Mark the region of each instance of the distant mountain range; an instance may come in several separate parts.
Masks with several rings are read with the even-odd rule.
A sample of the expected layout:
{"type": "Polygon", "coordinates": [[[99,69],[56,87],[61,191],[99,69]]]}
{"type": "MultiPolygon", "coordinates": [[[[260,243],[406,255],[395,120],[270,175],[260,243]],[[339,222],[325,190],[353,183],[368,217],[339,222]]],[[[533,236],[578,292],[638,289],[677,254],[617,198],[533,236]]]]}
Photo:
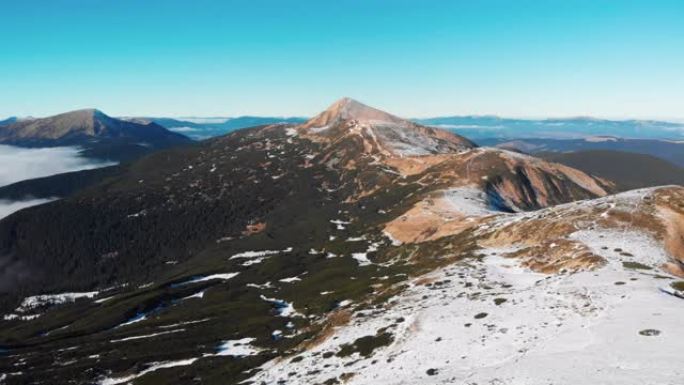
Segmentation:
{"type": "Polygon", "coordinates": [[[625,138],[684,140],[684,124],[663,121],[647,120],[612,120],[589,118],[572,118],[535,120],[525,119],[513,119],[490,116],[454,116],[452,117],[440,117],[415,120],[420,123],[458,132],[463,135],[477,141],[481,139],[541,138],[564,139],[575,139],[596,136],[613,136],[625,138]]]}
{"type": "MultiPolygon", "coordinates": [[[[595,136],[611,136],[634,139],[684,140],[684,123],[653,120],[613,120],[582,117],[572,118],[534,119],[518,119],[493,116],[447,116],[429,118],[411,119],[415,122],[423,125],[434,126],[457,133],[476,141],[484,139],[514,139],[525,138],[548,139],[577,139],[595,136]]],[[[304,117],[241,116],[237,117],[123,117],[119,119],[142,124],[155,123],[172,131],[177,132],[198,140],[225,134],[238,129],[268,124],[282,123],[297,124],[305,122],[308,118],[304,117]]],[[[16,116],[0,121],[0,126],[20,121],[16,116]]]]}
{"type": "Polygon", "coordinates": [[[662,159],[684,168],[684,141],[645,139],[626,139],[614,137],[591,137],[583,139],[566,139],[525,138],[512,140],[495,138],[489,139],[483,139],[477,142],[482,145],[491,146],[519,151],[532,154],[543,152],[569,152],[593,150],[606,150],[628,152],[653,156],[662,159]]]}
{"type": "Polygon", "coordinates": [[[145,117],[123,118],[134,122],[147,123],[153,122],[166,128],[171,131],[181,133],[196,140],[201,140],[225,134],[239,129],[263,125],[281,123],[296,124],[305,122],[307,118],[295,117],[268,117],[246,116],[222,118],[217,117],[207,118],[198,118],[194,117],[182,118],[150,117],[145,117]]]}
{"type": "Polygon", "coordinates": [[[45,118],[18,120],[13,118],[0,126],[0,144],[4,144],[27,147],[80,146],[84,148],[84,155],[96,158],[105,158],[113,160],[126,160],[136,158],[143,154],[159,149],[190,143],[189,139],[184,135],[170,131],[164,127],[153,122],[144,123],[122,120],[111,117],[96,109],[85,109],[65,113],[45,118]]]}

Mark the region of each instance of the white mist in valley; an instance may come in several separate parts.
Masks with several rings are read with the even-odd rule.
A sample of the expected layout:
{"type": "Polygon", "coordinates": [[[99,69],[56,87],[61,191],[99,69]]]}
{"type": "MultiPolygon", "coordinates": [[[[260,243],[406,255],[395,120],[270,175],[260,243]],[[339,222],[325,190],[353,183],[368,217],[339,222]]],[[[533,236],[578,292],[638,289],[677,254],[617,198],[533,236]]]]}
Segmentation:
{"type": "Polygon", "coordinates": [[[81,154],[81,149],[76,147],[32,148],[23,148],[12,146],[0,145],[0,187],[24,180],[48,176],[67,172],[98,168],[113,165],[117,163],[85,158],[81,154]]]}
{"type": "MultiPolygon", "coordinates": [[[[21,181],[69,172],[104,167],[116,164],[112,162],[86,158],[81,155],[81,149],[77,147],[31,148],[24,148],[4,145],[0,145],[0,187],[21,181]]],[[[35,199],[31,197],[18,201],[0,200],[0,219],[24,208],[49,202],[57,198],[35,199]]]]}
{"type": "Polygon", "coordinates": [[[0,200],[0,219],[1,219],[15,212],[25,208],[42,204],[47,203],[58,198],[50,198],[48,199],[31,199],[19,201],[14,201],[0,200]]]}

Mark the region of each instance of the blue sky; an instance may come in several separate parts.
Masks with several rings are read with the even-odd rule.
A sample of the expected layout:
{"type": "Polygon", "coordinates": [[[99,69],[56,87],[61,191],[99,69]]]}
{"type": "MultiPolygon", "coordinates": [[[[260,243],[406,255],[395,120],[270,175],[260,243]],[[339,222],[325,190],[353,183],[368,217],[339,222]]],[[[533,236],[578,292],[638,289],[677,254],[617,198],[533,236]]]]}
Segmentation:
{"type": "Polygon", "coordinates": [[[659,118],[684,118],[684,0],[466,0],[462,1],[428,0],[289,1],[129,0],[0,0],[0,115],[43,116],[77,108],[95,107],[113,115],[201,116],[264,115],[312,115],[343,95],[349,96],[402,116],[413,117],[459,114],[494,114],[506,116],[579,116],[659,118]]]}

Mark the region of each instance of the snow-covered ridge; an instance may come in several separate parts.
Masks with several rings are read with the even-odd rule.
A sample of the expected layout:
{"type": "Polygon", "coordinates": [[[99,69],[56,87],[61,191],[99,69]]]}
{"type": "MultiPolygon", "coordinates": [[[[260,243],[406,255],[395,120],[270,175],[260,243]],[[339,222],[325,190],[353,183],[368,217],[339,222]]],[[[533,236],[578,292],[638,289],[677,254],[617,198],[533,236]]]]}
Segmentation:
{"type": "MultiPolygon", "coordinates": [[[[535,273],[523,268],[515,260],[500,257],[516,249],[485,249],[483,261],[468,261],[454,264],[413,280],[410,288],[388,301],[385,308],[352,316],[350,323],[339,327],[324,342],[292,358],[269,362],[251,380],[257,383],[275,383],[286,380],[288,384],[322,383],[332,378],[351,384],[383,385],[454,383],[557,385],[583,384],[590,378],[592,383],[639,384],[676,384],[683,374],[678,356],[682,346],[676,337],[684,310],[681,299],[662,293],[658,288],[667,282],[646,271],[628,268],[618,263],[609,265],[597,271],[563,275],[548,275],[535,273]],[[377,346],[369,355],[340,353],[347,347],[362,339],[374,338],[380,330],[391,334],[390,343],[377,346]]],[[[635,260],[647,260],[656,249],[645,248],[634,252],[635,260]]],[[[596,237],[591,243],[601,251],[604,239],[596,237]]]]}

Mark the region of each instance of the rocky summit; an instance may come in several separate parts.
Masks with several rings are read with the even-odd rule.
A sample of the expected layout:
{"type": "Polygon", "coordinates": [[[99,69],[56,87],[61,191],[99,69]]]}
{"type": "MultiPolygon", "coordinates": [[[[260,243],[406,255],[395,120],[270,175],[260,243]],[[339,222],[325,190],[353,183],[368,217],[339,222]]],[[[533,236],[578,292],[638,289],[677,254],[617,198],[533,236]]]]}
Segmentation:
{"type": "MultiPolygon", "coordinates": [[[[123,384],[584,384],[589,372],[594,383],[678,383],[682,377],[678,332],[684,313],[684,187],[666,186],[617,193],[615,182],[570,167],[517,152],[484,147],[451,132],[419,125],[345,97],[305,123],[258,126],[201,142],[153,153],[129,165],[124,171],[64,199],[23,210],[0,221],[0,384],[123,384]]],[[[83,125],[81,135],[116,134],[112,125],[83,125]]],[[[13,128],[13,138],[41,129],[28,123],[13,128]]]]}

